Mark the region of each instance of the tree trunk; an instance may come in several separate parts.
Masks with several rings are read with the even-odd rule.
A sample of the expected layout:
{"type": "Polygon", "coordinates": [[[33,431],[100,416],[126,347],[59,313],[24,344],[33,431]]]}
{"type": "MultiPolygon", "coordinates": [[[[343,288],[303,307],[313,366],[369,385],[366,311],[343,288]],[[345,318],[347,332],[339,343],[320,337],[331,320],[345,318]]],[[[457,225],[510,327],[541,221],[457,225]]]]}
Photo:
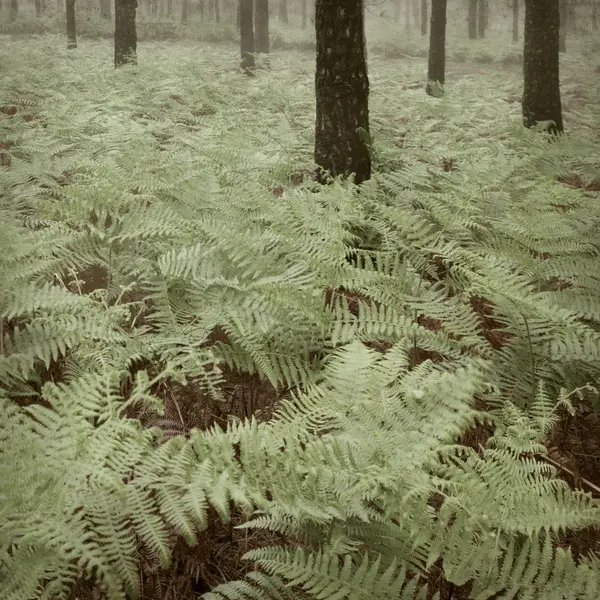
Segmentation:
{"type": "Polygon", "coordinates": [[[241,51],[241,67],[247,74],[251,74],[255,67],[254,48],[253,13],[253,0],[240,0],[241,12],[240,19],[241,41],[240,45],[241,51]]]}
{"type": "Polygon", "coordinates": [[[115,68],[128,64],[137,64],[137,41],[136,18],[136,9],[138,5],[137,0],[115,0],[114,46],[114,60],[115,68]]]}
{"type": "Polygon", "coordinates": [[[286,24],[288,23],[288,4],[287,0],[280,0],[279,3],[279,21],[286,24]]]}
{"type": "Polygon", "coordinates": [[[220,23],[221,19],[220,8],[219,0],[214,0],[214,9],[215,21],[216,23],[220,23]]]}
{"type": "Polygon", "coordinates": [[[512,31],[512,42],[518,42],[519,38],[519,18],[520,20],[519,11],[519,0],[512,0],[512,14],[513,18],[512,31]]]}
{"type": "Polygon", "coordinates": [[[254,0],[254,29],[255,33],[254,42],[254,48],[257,53],[269,53],[269,4],[268,0],[254,0]]]}
{"type": "Polygon", "coordinates": [[[307,0],[301,0],[301,10],[302,26],[302,30],[305,30],[307,26],[308,19],[308,15],[307,0]]]}
{"type": "Polygon", "coordinates": [[[488,9],[487,0],[479,0],[478,7],[478,38],[485,38],[485,33],[487,26],[487,17],[488,9]]]}
{"type": "Polygon", "coordinates": [[[185,25],[186,23],[187,25],[188,15],[188,0],[182,0],[181,9],[181,24],[185,25]]]}
{"type": "Polygon", "coordinates": [[[428,23],[429,17],[428,4],[427,0],[421,0],[421,35],[426,36],[428,32],[428,23]]]}
{"type": "MultiPolygon", "coordinates": [[[[369,81],[367,72],[363,6],[362,0],[347,0],[342,3],[337,0],[317,0],[315,21],[317,47],[315,84],[316,100],[315,163],[332,176],[355,174],[355,183],[361,183],[371,177],[371,159],[364,135],[369,133],[369,81]]],[[[319,176],[321,182],[327,181],[327,175],[323,172],[319,176]]]]}
{"type": "Polygon", "coordinates": [[[525,0],[524,57],[524,89],[522,105],[523,109],[523,119],[525,127],[531,127],[542,121],[554,121],[547,129],[550,133],[557,134],[563,131],[562,109],[560,94],[559,71],[559,33],[560,23],[559,0],[525,0]]]}
{"type": "Polygon", "coordinates": [[[426,89],[426,93],[433,96],[445,82],[445,47],[447,12],[447,0],[431,0],[431,16],[430,39],[428,66],[428,83],[426,89]]]}
{"type": "Polygon", "coordinates": [[[100,0],[100,15],[102,19],[108,20],[112,20],[111,0],[100,0]]]}
{"type": "Polygon", "coordinates": [[[167,14],[167,18],[172,18],[173,14],[173,0],[167,0],[167,9],[166,7],[167,14]]]}
{"type": "Polygon", "coordinates": [[[42,14],[42,9],[41,0],[35,0],[34,4],[35,8],[35,14],[36,18],[41,18],[42,14]]]}
{"type": "Polygon", "coordinates": [[[411,28],[410,19],[410,4],[411,0],[405,0],[405,30],[407,34],[410,33],[411,28]]]}
{"type": "Polygon", "coordinates": [[[597,4],[597,0],[592,0],[591,13],[591,22],[593,32],[598,30],[598,25],[597,4]]]}
{"type": "Polygon", "coordinates": [[[560,21],[559,32],[559,52],[566,52],[567,48],[566,47],[567,27],[568,21],[567,0],[559,0],[559,17],[560,21]]]}
{"type": "Polygon", "coordinates": [[[18,0],[10,0],[10,20],[12,21],[16,19],[18,14],[18,0]]]}
{"type": "Polygon", "coordinates": [[[574,0],[567,0],[566,5],[567,3],[567,31],[570,33],[576,33],[577,31],[576,9],[576,5],[574,0]]]}
{"type": "Polygon", "coordinates": [[[469,39],[477,39],[477,22],[478,4],[478,0],[469,0],[468,9],[468,31],[469,39]]]}
{"type": "Polygon", "coordinates": [[[75,0],[66,0],[66,23],[67,45],[67,49],[73,49],[77,48],[76,34],[75,11],[75,0]]]}
{"type": "Polygon", "coordinates": [[[200,17],[200,21],[203,23],[205,19],[205,2],[204,0],[200,0],[199,2],[198,9],[200,17]]]}
{"type": "Polygon", "coordinates": [[[418,29],[421,29],[421,10],[419,5],[421,0],[409,0],[412,4],[412,9],[414,26],[418,29]]]}

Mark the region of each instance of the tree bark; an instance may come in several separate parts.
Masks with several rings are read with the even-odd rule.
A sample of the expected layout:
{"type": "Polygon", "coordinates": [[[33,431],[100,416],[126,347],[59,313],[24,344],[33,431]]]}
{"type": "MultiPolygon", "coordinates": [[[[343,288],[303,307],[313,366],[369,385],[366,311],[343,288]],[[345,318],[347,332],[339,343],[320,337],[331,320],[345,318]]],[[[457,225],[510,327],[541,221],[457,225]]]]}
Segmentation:
{"type": "Polygon", "coordinates": [[[42,9],[41,0],[35,0],[34,2],[35,10],[35,14],[36,18],[41,18],[42,14],[42,9]]]}
{"type": "Polygon", "coordinates": [[[597,0],[592,0],[591,13],[591,22],[593,32],[598,30],[598,23],[597,4],[597,0]]]}
{"type": "Polygon", "coordinates": [[[18,0],[10,0],[10,21],[14,21],[17,17],[18,15],[18,0]]]}
{"type": "Polygon", "coordinates": [[[525,127],[531,127],[542,121],[553,121],[554,124],[547,127],[547,131],[554,134],[561,133],[563,129],[562,109],[560,93],[559,62],[559,31],[560,25],[559,0],[525,0],[524,57],[524,70],[523,119],[525,127]]]}
{"type": "Polygon", "coordinates": [[[487,26],[487,13],[488,11],[487,0],[479,0],[478,5],[478,21],[477,19],[478,27],[478,38],[485,38],[485,34],[487,26]]]}
{"type": "Polygon", "coordinates": [[[136,9],[138,5],[137,0],[115,0],[114,46],[114,60],[115,68],[128,64],[137,64],[137,41],[136,18],[136,9]]]}
{"type": "Polygon", "coordinates": [[[254,33],[254,50],[258,53],[269,53],[269,4],[268,0],[254,0],[254,33]]]}
{"type": "Polygon", "coordinates": [[[512,42],[518,42],[519,38],[519,21],[520,17],[519,12],[519,0],[512,0],[512,14],[513,18],[512,31],[512,42]]]}
{"type": "Polygon", "coordinates": [[[307,0],[301,0],[301,10],[302,26],[302,30],[305,30],[307,26],[308,19],[308,15],[307,0]]]}
{"type": "Polygon", "coordinates": [[[108,20],[112,20],[111,0],[100,0],[100,15],[102,19],[108,20]]]}
{"type": "Polygon", "coordinates": [[[426,36],[428,32],[428,27],[429,15],[428,4],[427,0],[421,0],[421,35],[426,36]]]}
{"type": "Polygon", "coordinates": [[[477,39],[477,22],[478,4],[478,0],[469,0],[468,9],[468,31],[469,39],[477,39]]]}
{"type": "Polygon", "coordinates": [[[75,11],[75,0],[66,0],[66,23],[67,45],[67,49],[73,49],[77,48],[76,34],[75,11]]]}
{"type": "Polygon", "coordinates": [[[445,46],[447,15],[447,0],[431,0],[431,15],[430,40],[428,66],[428,83],[426,89],[426,93],[430,95],[436,95],[436,90],[445,83],[445,46]]]}
{"type": "Polygon", "coordinates": [[[254,48],[253,13],[253,0],[240,0],[241,13],[240,18],[240,23],[241,39],[240,43],[241,55],[241,67],[247,74],[251,74],[255,67],[254,48]]]}
{"type": "MultiPolygon", "coordinates": [[[[361,183],[371,177],[371,159],[364,135],[369,133],[369,82],[367,70],[364,25],[363,0],[347,0],[343,3],[338,0],[317,0],[315,17],[317,50],[315,84],[316,100],[315,163],[332,176],[355,174],[355,183],[361,183]]],[[[327,175],[320,173],[320,181],[327,181],[327,175]]]]}
{"type": "Polygon", "coordinates": [[[567,0],[559,0],[559,17],[560,21],[559,32],[559,52],[567,52],[566,44],[567,30],[568,23],[567,0]]]}
{"type": "Polygon", "coordinates": [[[287,0],[280,0],[279,3],[279,21],[285,24],[289,23],[288,14],[288,4],[287,0]]]}

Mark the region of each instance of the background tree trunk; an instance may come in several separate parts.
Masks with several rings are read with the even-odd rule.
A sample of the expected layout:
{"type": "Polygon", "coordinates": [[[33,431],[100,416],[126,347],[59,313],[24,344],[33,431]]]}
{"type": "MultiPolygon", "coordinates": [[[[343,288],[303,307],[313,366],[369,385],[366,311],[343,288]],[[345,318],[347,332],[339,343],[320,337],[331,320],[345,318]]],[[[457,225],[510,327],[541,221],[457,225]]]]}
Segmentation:
{"type": "MultiPolygon", "coordinates": [[[[138,5],[137,0],[115,0],[114,46],[114,63],[116,68],[126,64],[137,64],[137,41],[136,18],[136,9],[138,5]]],[[[182,0],[185,4],[187,0],[182,0]]]]}
{"type": "Polygon", "coordinates": [[[269,53],[269,4],[268,0],[254,0],[254,17],[255,21],[254,26],[255,35],[254,42],[254,50],[258,53],[269,53]]]}
{"type": "Polygon", "coordinates": [[[166,11],[167,15],[167,18],[172,18],[173,14],[173,0],[167,0],[167,7],[166,11]]]}
{"type": "Polygon", "coordinates": [[[308,18],[308,13],[307,0],[301,0],[301,11],[302,25],[302,29],[305,30],[307,26],[308,18]]]}
{"type": "Polygon", "coordinates": [[[214,9],[215,21],[216,23],[220,23],[221,19],[220,7],[219,0],[214,0],[214,9]]]}
{"type": "Polygon", "coordinates": [[[10,0],[10,20],[13,21],[17,18],[18,14],[18,0],[10,0]]]}
{"type": "Polygon", "coordinates": [[[188,0],[182,0],[181,9],[181,24],[187,24],[188,16],[188,0]]]}
{"type": "Polygon", "coordinates": [[[287,0],[279,0],[279,21],[285,24],[287,24],[289,20],[288,17],[288,4],[287,0]]]}
{"type": "Polygon", "coordinates": [[[478,17],[477,21],[478,25],[478,38],[485,38],[485,34],[487,27],[487,23],[488,9],[487,0],[479,0],[478,5],[478,17]]]}
{"type": "Polygon", "coordinates": [[[559,31],[560,25],[559,0],[525,0],[524,57],[524,89],[522,105],[523,109],[523,119],[525,127],[531,127],[541,121],[553,121],[554,125],[548,127],[549,133],[559,133],[563,131],[563,124],[559,77],[559,31]]]}
{"type": "Polygon", "coordinates": [[[42,9],[41,0],[35,0],[34,4],[35,8],[35,14],[36,18],[41,18],[42,14],[42,9]]]}
{"type": "Polygon", "coordinates": [[[240,43],[241,55],[241,67],[248,75],[255,68],[254,47],[253,14],[253,0],[240,0],[241,13],[240,18],[240,23],[241,39],[240,43]]]}
{"type": "Polygon", "coordinates": [[[421,0],[421,35],[426,36],[428,32],[428,25],[429,17],[428,4],[427,0],[421,0]]]}
{"type": "Polygon", "coordinates": [[[108,20],[112,20],[112,13],[111,0],[100,0],[100,15],[102,19],[108,20]]]}
{"type": "Polygon", "coordinates": [[[411,28],[410,19],[410,4],[411,0],[405,0],[405,30],[407,34],[410,33],[411,28]]]}
{"type": "Polygon", "coordinates": [[[567,4],[567,0],[559,0],[559,17],[560,21],[559,34],[559,52],[566,52],[567,48],[566,47],[567,27],[568,19],[567,4]]]}
{"type": "Polygon", "coordinates": [[[591,22],[593,32],[598,30],[598,11],[597,0],[592,0],[591,13],[591,22]]]}
{"type": "MultiPolygon", "coordinates": [[[[315,18],[317,47],[315,85],[316,100],[315,159],[317,165],[334,176],[355,174],[356,184],[371,178],[371,162],[369,150],[362,135],[369,133],[369,113],[368,109],[369,87],[366,60],[363,5],[362,0],[317,0],[315,18]]],[[[326,177],[320,174],[320,180],[325,181],[326,177]]]]}
{"type": "Polygon", "coordinates": [[[435,95],[439,85],[445,84],[445,45],[447,14],[447,0],[431,0],[431,15],[430,38],[428,65],[428,81],[426,93],[430,95],[435,95]]]}
{"type": "Polygon", "coordinates": [[[469,0],[468,9],[468,31],[469,39],[477,39],[477,22],[478,4],[478,0],[469,0]]]}
{"type": "Polygon", "coordinates": [[[67,45],[67,49],[73,49],[77,48],[76,34],[75,11],[75,0],[66,0],[66,23],[67,45]]]}
{"type": "Polygon", "coordinates": [[[519,0],[512,0],[512,15],[513,19],[512,28],[512,42],[518,42],[519,38],[519,21],[520,17],[519,12],[519,0]]]}

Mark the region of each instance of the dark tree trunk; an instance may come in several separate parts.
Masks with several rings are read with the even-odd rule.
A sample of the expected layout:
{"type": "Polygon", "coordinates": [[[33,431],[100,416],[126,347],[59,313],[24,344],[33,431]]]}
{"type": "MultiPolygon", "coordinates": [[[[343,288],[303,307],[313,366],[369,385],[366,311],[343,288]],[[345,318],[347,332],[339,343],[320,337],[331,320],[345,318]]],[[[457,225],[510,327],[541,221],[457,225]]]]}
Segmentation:
{"type": "Polygon", "coordinates": [[[512,0],[512,14],[513,18],[512,31],[512,38],[513,42],[518,42],[519,38],[519,18],[520,20],[519,11],[519,0],[512,0]]]}
{"type": "Polygon", "coordinates": [[[219,0],[214,0],[214,11],[215,21],[216,23],[220,23],[221,18],[220,11],[220,7],[219,0]]]}
{"type": "Polygon", "coordinates": [[[447,12],[447,0],[431,0],[431,15],[430,40],[428,66],[428,83],[426,89],[426,93],[430,95],[436,95],[436,90],[445,83],[445,47],[447,12]]]}
{"type": "Polygon", "coordinates": [[[73,49],[77,48],[76,34],[75,11],[75,0],[66,0],[66,23],[67,45],[67,49],[73,49]]]}
{"type": "Polygon", "coordinates": [[[213,0],[208,0],[208,4],[207,17],[209,21],[214,21],[214,7],[213,0]]]}
{"type": "Polygon", "coordinates": [[[268,0],[254,0],[254,17],[255,21],[254,26],[255,33],[254,44],[254,48],[257,53],[269,53],[269,4],[268,0]]]}
{"type": "Polygon", "coordinates": [[[239,32],[241,29],[241,9],[242,11],[241,4],[241,0],[237,0],[236,21],[236,28],[239,32]]]}
{"type": "MultiPolygon", "coordinates": [[[[316,99],[315,163],[332,176],[355,174],[355,183],[361,183],[371,177],[371,159],[364,135],[369,133],[369,113],[368,109],[369,87],[366,58],[363,6],[362,0],[347,0],[342,3],[337,0],[316,0],[316,11],[315,18],[317,47],[315,85],[316,99]]],[[[321,175],[321,181],[325,181],[327,176],[321,175]]]]}
{"type": "Polygon", "coordinates": [[[469,39],[477,39],[477,22],[478,4],[478,0],[469,0],[468,9],[468,29],[469,39]]]}
{"type": "Polygon", "coordinates": [[[241,44],[241,67],[247,74],[251,74],[255,67],[254,48],[253,13],[253,0],[240,0],[241,12],[240,18],[241,44]]]}
{"type": "Polygon", "coordinates": [[[598,25],[597,4],[597,0],[592,0],[591,15],[591,22],[593,32],[598,30],[598,25]]]}
{"type": "Polygon", "coordinates": [[[428,23],[429,17],[428,4],[427,0],[421,0],[421,35],[426,36],[428,32],[428,23]]]}
{"type": "Polygon", "coordinates": [[[182,0],[181,9],[181,24],[185,25],[186,23],[187,25],[188,15],[188,0],[182,0]]]}
{"type": "Polygon", "coordinates": [[[288,4],[287,0],[280,0],[279,3],[279,21],[286,24],[288,23],[288,4]]]}
{"type": "Polygon", "coordinates": [[[18,0],[10,0],[10,20],[12,21],[16,19],[18,14],[18,0]]]}
{"type": "Polygon", "coordinates": [[[559,34],[559,52],[567,52],[566,43],[567,31],[568,19],[567,4],[567,0],[559,0],[559,17],[560,21],[559,34]]]}
{"type": "Polygon", "coordinates": [[[559,71],[559,29],[560,25],[559,0],[525,0],[524,57],[524,70],[523,119],[525,127],[531,127],[541,121],[553,121],[554,125],[548,126],[548,131],[555,134],[563,131],[562,109],[560,94],[559,71]]]}
{"type": "Polygon", "coordinates": [[[307,26],[308,18],[307,0],[301,0],[301,11],[302,25],[302,29],[305,30],[307,26]]]}
{"type": "Polygon", "coordinates": [[[485,38],[485,33],[487,26],[487,15],[488,11],[487,0],[479,0],[478,7],[478,38],[485,38]]]}
{"type": "Polygon", "coordinates": [[[35,10],[35,14],[36,18],[41,18],[42,14],[42,9],[41,0],[35,0],[34,2],[35,10]]]}
{"type": "Polygon", "coordinates": [[[205,8],[205,4],[204,0],[200,0],[199,3],[198,8],[201,22],[204,22],[205,8]]]}
{"type": "Polygon", "coordinates": [[[137,64],[137,41],[136,18],[136,9],[138,5],[137,0],[115,0],[114,46],[114,60],[115,68],[128,64],[137,64]]]}
{"type": "Polygon", "coordinates": [[[102,19],[108,20],[112,20],[111,0],[100,0],[100,14],[102,19]]]}

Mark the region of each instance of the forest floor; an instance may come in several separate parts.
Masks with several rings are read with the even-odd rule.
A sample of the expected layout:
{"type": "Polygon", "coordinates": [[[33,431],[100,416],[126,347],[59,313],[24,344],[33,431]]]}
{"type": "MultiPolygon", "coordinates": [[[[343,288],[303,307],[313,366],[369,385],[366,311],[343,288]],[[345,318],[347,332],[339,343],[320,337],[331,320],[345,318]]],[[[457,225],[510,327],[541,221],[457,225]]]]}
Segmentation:
{"type": "MultiPolygon", "coordinates": [[[[81,40],[78,50],[67,53],[62,38],[50,36],[32,40],[1,41],[9,49],[0,67],[0,164],[7,168],[2,177],[26,198],[36,193],[21,160],[68,184],[69,174],[81,163],[99,161],[103,155],[126,147],[129,139],[135,154],[123,154],[123,165],[131,170],[131,181],[143,174],[146,189],[164,191],[171,185],[169,164],[185,164],[217,174],[220,184],[236,192],[236,181],[270,189],[274,196],[283,197],[312,167],[314,115],[314,55],[288,49],[272,52],[268,68],[261,59],[255,77],[248,78],[238,70],[239,51],[234,45],[170,41],[139,44],[139,67],[115,72],[112,68],[112,47],[109,41],[81,40]]],[[[445,97],[436,100],[425,95],[426,61],[423,56],[407,56],[378,47],[369,53],[371,131],[374,139],[374,167],[379,173],[409,172],[413,178],[433,167],[445,172],[459,169],[491,186],[497,173],[500,180],[522,152],[521,104],[522,68],[512,51],[503,57],[487,53],[453,56],[448,60],[445,97]]],[[[194,565],[202,565],[201,579],[212,585],[241,575],[240,556],[250,548],[266,542],[243,531],[219,526],[206,534],[210,539],[209,561],[203,543],[193,556],[178,543],[175,550],[176,566],[162,584],[192,594],[206,590],[189,588],[189,581],[176,583],[194,565]]],[[[561,58],[565,130],[585,132],[588,140],[600,141],[597,88],[588,84],[597,75],[598,61],[576,49],[561,58]]],[[[577,486],[584,480],[600,488],[600,417],[588,407],[570,421],[563,434],[553,437],[554,455],[577,486]]],[[[239,412],[249,405],[270,413],[278,397],[256,378],[231,378],[226,385],[239,412]]],[[[585,164],[574,178],[555,184],[557,190],[570,186],[597,193],[600,183],[586,178],[585,164]]],[[[186,397],[175,392],[175,401],[165,396],[168,410],[186,411],[186,397]]]]}

